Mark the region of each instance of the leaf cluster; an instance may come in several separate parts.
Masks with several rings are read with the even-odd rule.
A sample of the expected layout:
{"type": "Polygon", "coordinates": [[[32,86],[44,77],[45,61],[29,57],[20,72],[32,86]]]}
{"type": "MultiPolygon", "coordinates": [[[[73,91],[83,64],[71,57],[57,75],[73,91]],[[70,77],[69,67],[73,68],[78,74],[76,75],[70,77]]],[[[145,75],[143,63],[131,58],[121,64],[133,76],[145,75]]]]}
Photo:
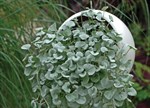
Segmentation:
{"type": "MultiPolygon", "coordinates": [[[[27,62],[24,73],[29,79],[32,83],[32,87],[33,91],[37,93],[37,97],[31,102],[34,108],[43,106],[47,106],[49,108],[100,108],[98,107],[107,108],[116,108],[122,106],[124,101],[126,100],[130,101],[131,100],[127,97],[136,95],[136,91],[132,86],[132,81],[131,83],[132,76],[129,72],[130,66],[131,61],[126,58],[127,53],[124,47],[120,48],[117,44],[122,42],[121,36],[115,32],[103,18],[103,16],[100,12],[96,14],[91,10],[88,11],[81,14],[89,19],[81,22],[79,25],[78,23],[78,19],[76,19],[69,21],[63,26],[61,31],[58,32],[54,23],[47,31],[42,28],[37,29],[36,39],[30,44],[23,45],[22,49],[28,50],[28,55],[24,58],[27,62]]],[[[113,19],[110,15],[110,21],[113,21],[113,19]]]]}

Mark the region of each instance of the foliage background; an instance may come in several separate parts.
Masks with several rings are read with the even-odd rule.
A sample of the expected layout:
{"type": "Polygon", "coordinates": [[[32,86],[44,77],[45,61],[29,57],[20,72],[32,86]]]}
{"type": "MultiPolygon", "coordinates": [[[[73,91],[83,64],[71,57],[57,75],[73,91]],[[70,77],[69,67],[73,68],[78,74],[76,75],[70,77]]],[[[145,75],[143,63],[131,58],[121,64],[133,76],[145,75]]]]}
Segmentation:
{"type": "MultiPolygon", "coordinates": [[[[54,22],[56,22],[58,26],[73,13],[83,10],[90,6],[89,4],[89,0],[0,0],[0,108],[30,108],[30,102],[33,95],[30,85],[30,83],[24,75],[23,70],[24,66],[22,60],[25,56],[25,52],[21,50],[21,46],[25,43],[30,42],[34,37],[34,28],[37,27],[43,26],[46,28],[54,22]]],[[[135,77],[134,79],[135,83],[134,85],[138,91],[138,95],[132,99],[134,103],[137,108],[149,108],[150,98],[150,59],[149,61],[150,53],[150,13],[149,0],[93,0],[93,8],[100,9],[105,6],[110,7],[106,10],[114,14],[124,21],[128,26],[132,33],[133,34],[136,46],[138,49],[136,56],[136,60],[135,65],[132,71],[135,77]]],[[[125,106],[125,108],[131,108],[128,106],[134,106],[132,105],[125,106]]]]}

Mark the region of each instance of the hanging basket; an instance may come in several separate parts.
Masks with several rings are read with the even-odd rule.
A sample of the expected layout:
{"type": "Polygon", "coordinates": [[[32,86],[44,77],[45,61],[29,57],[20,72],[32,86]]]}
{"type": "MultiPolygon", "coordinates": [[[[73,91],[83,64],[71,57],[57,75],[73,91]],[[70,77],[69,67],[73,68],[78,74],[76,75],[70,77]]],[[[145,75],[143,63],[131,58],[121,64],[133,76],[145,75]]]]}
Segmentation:
{"type": "Polygon", "coordinates": [[[45,31],[42,27],[37,30],[36,39],[30,44],[23,45],[21,49],[29,50],[29,53],[25,59],[27,59],[27,63],[25,67],[25,74],[29,79],[32,83],[32,87],[33,91],[38,96],[33,99],[32,104],[34,108],[38,107],[59,108],[116,108],[122,106],[125,100],[132,101],[127,97],[136,95],[136,92],[132,86],[132,81],[131,83],[132,75],[129,73],[133,65],[135,54],[134,42],[131,34],[129,30],[123,22],[115,16],[105,11],[97,10],[90,9],[90,10],[83,11],[75,14],[66,20],[57,31],[55,23],[45,31]]]}

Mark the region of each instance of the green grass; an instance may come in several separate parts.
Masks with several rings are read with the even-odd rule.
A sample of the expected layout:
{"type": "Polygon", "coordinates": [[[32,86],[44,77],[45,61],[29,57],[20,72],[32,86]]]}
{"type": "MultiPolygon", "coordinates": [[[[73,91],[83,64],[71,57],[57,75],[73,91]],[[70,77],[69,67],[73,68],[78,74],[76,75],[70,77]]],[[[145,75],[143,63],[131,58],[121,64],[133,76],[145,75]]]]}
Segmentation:
{"type": "MultiPolygon", "coordinates": [[[[31,100],[34,95],[32,91],[30,83],[23,73],[24,69],[24,65],[22,61],[25,55],[25,52],[21,50],[21,46],[25,43],[30,43],[30,42],[34,37],[34,31],[35,27],[39,27],[42,26],[47,27],[51,25],[51,24],[55,22],[59,25],[67,18],[66,12],[67,13],[69,9],[65,6],[61,5],[61,1],[49,0],[49,2],[40,2],[40,0],[1,0],[0,3],[0,108],[31,108],[31,100]]],[[[64,1],[65,5],[66,4],[65,0],[64,1]]]]}
{"type": "Polygon", "coordinates": [[[9,40],[6,40],[1,38],[0,41],[1,45],[2,45],[0,53],[0,97],[1,101],[0,102],[0,107],[3,108],[24,108],[29,108],[30,104],[29,105],[32,94],[31,93],[31,89],[29,85],[30,85],[27,79],[24,77],[23,72],[23,65],[21,61],[23,55],[20,50],[19,47],[20,46],[19,41],[17,43],[17,40],[13,40],[12,38],[9,37],[9,39],[11,39],[11,42],[9,42],[9,40]]]}

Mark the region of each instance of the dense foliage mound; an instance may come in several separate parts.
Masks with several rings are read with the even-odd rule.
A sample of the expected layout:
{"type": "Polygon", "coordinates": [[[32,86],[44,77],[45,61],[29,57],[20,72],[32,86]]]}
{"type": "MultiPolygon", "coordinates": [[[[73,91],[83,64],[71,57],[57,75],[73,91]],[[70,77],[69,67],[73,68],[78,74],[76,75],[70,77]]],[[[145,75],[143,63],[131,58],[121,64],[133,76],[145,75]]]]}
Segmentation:
{"type": "MultiPolygon", "coordinates": [[[[37,97],[32,100],[32,104],[35,108],[38,106],[46,106],[49,108],[107,108],[115,108],[121,106],[125,100],[131,101],[127,96],[132,96],[136,94],[136,92],[132,86],[132,81],[131,83],[132,75],[129,73],[131,65],[130,64],[131,60],[126,59],[126,55],[131,48],[132,50],[132,46],[128,46],[122,43],[122,37],[118,34],[110,27],[109,22],[107,22],[103,19],[103,15],[100,12],[96,14],[91,10],[87,12],[83,12],[83,16],[88,19],[79,21],[77,18],[66,23],[58,33],[55,23],[46,30],[42,28],[37,29],[36,39],[30,44],[23,45],[22,49],[28,50],[28,54],[24,59],[28,61],[25,67],[25,74],[29,79],[32,83],[33,92],[36,92],[37,97]],[[128,47],[128,51],[125,50],[125,47],[128,47]],[[119,44],[122,44],[122,47],[120,48],[119,44]]],[[[112,17],[110,15],[110,21],[113,21],[112,17]]]]}

